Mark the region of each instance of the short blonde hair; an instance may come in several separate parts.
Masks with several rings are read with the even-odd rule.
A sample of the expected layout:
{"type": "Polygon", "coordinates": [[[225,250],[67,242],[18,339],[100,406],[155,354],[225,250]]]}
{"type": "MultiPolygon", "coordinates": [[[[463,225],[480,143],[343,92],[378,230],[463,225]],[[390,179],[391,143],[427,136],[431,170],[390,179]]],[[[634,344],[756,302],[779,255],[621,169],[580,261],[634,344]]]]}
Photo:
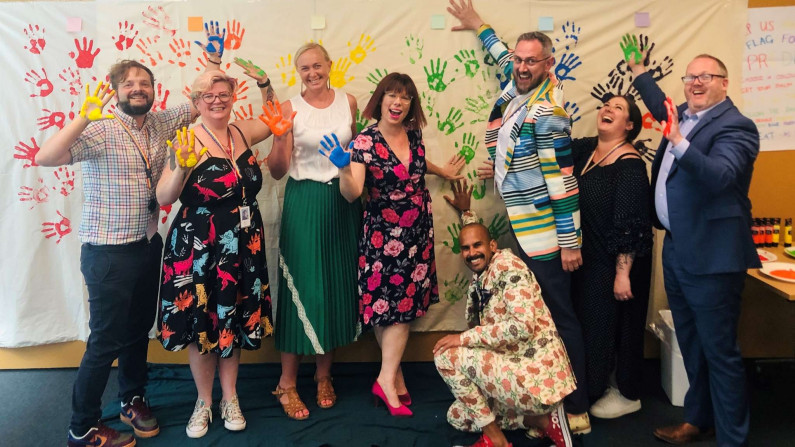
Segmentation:
{"type": "Polygon", "coordinates": [[[227,74],[219,70],[210,70],[203,73],[197,77],[192,85],[190,97],[193,102],[206,92],[210,90],[216,82],[224,82],[230,85],[232,94],[236,91],[238,83],[237,79],[227,75],[227,74]]]}
{"type": "Polygon", "coordinates": [[[326,49],[321,45],[314,42],[310,42],[303,45],[296,50],[294,58],[294,64],[295,68],[298,68],[297,62],[300,56],[304,53],[310,50],[314,49],[318,49],[322,53],[324,57],[327,62],[331,62],[331,59],[326,49]]]}

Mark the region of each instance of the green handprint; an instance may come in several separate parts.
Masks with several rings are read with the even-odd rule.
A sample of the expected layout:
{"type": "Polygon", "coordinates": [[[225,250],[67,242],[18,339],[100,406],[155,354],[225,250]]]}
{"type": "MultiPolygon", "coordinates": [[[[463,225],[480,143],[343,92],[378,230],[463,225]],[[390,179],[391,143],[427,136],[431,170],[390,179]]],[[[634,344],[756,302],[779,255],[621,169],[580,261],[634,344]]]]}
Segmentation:
{"type": "MultiPolygon", "coordinates": [[[[408,54],[409,62],[414,65],[418,60],[422,58],[422,53],[424,46],[424,40],[418,37],[415,38],[412,34],[406,37],[405,43],[407,47],[406,52],[408,54]]],[[[406,54],[402,52],[401,54],[406,54]]]]}
{"type": "Polygon", "coordinates": [[[437,58],[435,66],[433,60],[431,60],[429,65],[424,67],[427,78],[427,82],[430,89],[437,92],[441,92],[445,90],[449,84],[455,81],[455,77],[446,82],[444,80],[444,76],[447,65],[447,61],[442,62],[440,58],[437,58]]]}
{"type": "Polygon", "coordinates": [[[460,250],[461,251],[458,237],[462,226],[458,223],[454,223],[447,226],[447,230],[450,235],[452,239],[452,242],[447,241],[443,241],[444,245],[451,249],[454,254],[460,254],[460,250]]]}
{"type": "Polygon", "coordinates": [[[473,187],[472,197],[476,200],[481,200],[485,196],[486,190],[486,184],[485,180],[480,180],[477,175],[477,171],[474,170],[466,175],[473,187]]]}
{"type": "MultiPolygon", "coordinates": [[[[461,147],[458,153],[465,158],[465,161],[468,165],[474,157],[476,149],[479,145],[479,141],[477,141],[476,137],[471,133],[466,133],[463,135],[461,147]]],[[[459,144],[455,143],[456,150],[459,148],[459,144]]]]}
{"type": "MultiPolygon", "coordinates": [[[[366,79],[373,84],[377,86],[380,81],[389,73],[387,69],[377,69],[367,75],[366,79]]],[[[370,95],[374,93],[374,89],[370,91],[370,95]]]]}
{"type": "Polygon", "coordinates": [[[465,108],[466,110],[471,112],[477,116],[477,117],[470,122],[470,124],[474,124],[478,122],[486,121],[488,113],[490,106],[486,99],[481,95],[477,95],[477,97],[464,98],[467,105],[465,108]]]}
{"type": "Polygon", "coordinates": [[[458,55],[453,56],[456,60],[464,65],[466,77],[473,78],[476,74],[480,66],[475,54],[475,50],[460,50],[458,55]]]}
{"type": "Polygon", "coordinates": [[[428,92],[424,91],[421,93],[422,105],[423,103],[423,108],[428,114],[432,116],[434,111],[436,96],[428,92]]]}
{"type": "Polygon", "coordinates": [[[469,281],[466,275],[462,275],[458,272],[452,281],[443,280],[443,284],[447,289],[444,295],[445,298],[451,305],[459,301],[466,296],[469,284],[469,281]]]}
{"type": "Polygon", "coordinates": [[[456,130],[464,125],[463,121],[463,114],[461,110],[454,107],[452,107],[448,113],[447,117],[443,122],[441,119],[439,113],[436,113],[436,117],[438,121],[437,126],[439,130],[445,133],[445,135],[450,135],[456,130]]]}
{"type": "Polygon", "coordinates": [[[357,108],[355,116],[355,118],[357,133],[359,133],[365,128],[368,126],[369,120],[364,117],[361,113],[361,111],[357,108]]]}
{"type": "Polygon", "coordinates": [[[508,223],[507,218],[503,215],[498,213],[493,216],[491,223],[487,226],[492,239],[497,240],[503,235],[507,233],[507,227],[508,223]]]}
{"type": "Polygon", "coordinates": [[[634,55],[636,65],[640,63],[642,58],[642,54],[640,51],[638,41],[636,36],[628,33],[622,37],[622,42],[620,42],[620,46],[624,54],[625,61],[629,64],[631,57],[634,55]]]}

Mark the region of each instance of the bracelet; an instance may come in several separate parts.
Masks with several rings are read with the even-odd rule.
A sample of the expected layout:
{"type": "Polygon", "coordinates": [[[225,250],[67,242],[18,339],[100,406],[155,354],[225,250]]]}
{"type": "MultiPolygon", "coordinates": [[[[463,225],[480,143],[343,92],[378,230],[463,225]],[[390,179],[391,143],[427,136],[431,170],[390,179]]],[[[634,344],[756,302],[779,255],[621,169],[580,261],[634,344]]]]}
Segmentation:
{"type": "Polygon", "coordinates": [[[209,57],[207,58],[208,62],[219,65],[221,65],[222,61],[220,58],[218,61],[215,61],[209,58],[209,57]]]}
{"type": "Polygon", "coordinates": [[[266,88],[270,86],[271,84],[271,82],[269,78],[263,83],[261,83],[257,82],[257,86],[260,88],[266,88]]]}

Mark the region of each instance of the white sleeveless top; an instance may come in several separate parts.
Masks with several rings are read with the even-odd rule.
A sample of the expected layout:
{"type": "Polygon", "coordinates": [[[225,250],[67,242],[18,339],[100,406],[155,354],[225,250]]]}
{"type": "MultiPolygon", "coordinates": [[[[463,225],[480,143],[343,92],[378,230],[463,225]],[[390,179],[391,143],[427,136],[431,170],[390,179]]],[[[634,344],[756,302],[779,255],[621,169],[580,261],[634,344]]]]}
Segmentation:
{"type": "Polygon", "coordinates": [[[339,176],[339,170],[331,163],[329,159],[318,152],[320,142],[325,135],[336,134],[343,148],[346,148],[352,137],[351,131],[352,119],[349,102],[345,93],[338,90],[333,90],[335,96],[332,104],[322,110],[309,105],[300,94],[290,99],[293,111],[297,112],[294,119],[293,132],[294,144],[289,172],[290,177],[296,180],[312,180],[325,183],[339,176]]]}

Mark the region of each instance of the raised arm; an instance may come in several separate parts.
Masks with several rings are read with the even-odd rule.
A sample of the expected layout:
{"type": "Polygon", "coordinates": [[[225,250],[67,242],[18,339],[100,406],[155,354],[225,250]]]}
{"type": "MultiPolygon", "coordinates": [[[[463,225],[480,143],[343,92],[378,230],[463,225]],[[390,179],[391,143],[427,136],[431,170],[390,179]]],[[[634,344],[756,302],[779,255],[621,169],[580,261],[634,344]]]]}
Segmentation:
{"type": "Polygon", "coordinates": [[[438,166],[426,159],[427,171],[430,174],[435,175],[449,181],[462,179],[465,177],[459,174],[462,168],[465,166],[466,162],[465,158],[460,154],[456,153],[442,166],[438,166]]]}
{"type": "MultiPolygon", "coordinates": [[[[288,173],[294,144],[292,129],[280,135],[275,136],[273,140],[271,151],[268,157],[268,169],[271,175],[274,179],[278,180],[288,173]]],[[[281,104],[281,114],[287,116],[293,116],[293,109],[289,100],[281,104]]]]}
{"type": "MultiPolygon", "coordinates": [[[[249,60],[245,60],[240,58],[235,58],[234,63],[244,69],[244,73],[255,81],[260,90],[262,98],[262,103],[266,105],[270,102],[278,101],[268,76],[265,71],[249,60]]],[[[258,119],[250,119],[235,122],[249,141],[251,145],[255,145],[271,136],[273,133],[265,121],[258,119]]]]}
{"type": "Polygon", "coordinates": [[[206,147],[197,153],[195,149],[195,139],[193,129],[184,128],[181,130],[177,130],[175,139],[167,141],[170,151],[169,162],[165,165],[160,179],[156,188],[156,196],[159,204],[163,206],[173,204],[179,197],[190,173],[207,151],[206,147]]]}
{"type": "Polygon", "coordinates": [[[506,46],[498,39],[494,30],[490,25],[486,24],[474,8],[472,4],[471,0],[450,0],[450,6],[446,10],[459,20],[460,24],[451,28],[452,31],[459,31],[468,30],[475,31],[477,36],[481,41],[484,47],[497,62],[504,75],[510,79],[513,70],[510,52],[506,46]]]}

